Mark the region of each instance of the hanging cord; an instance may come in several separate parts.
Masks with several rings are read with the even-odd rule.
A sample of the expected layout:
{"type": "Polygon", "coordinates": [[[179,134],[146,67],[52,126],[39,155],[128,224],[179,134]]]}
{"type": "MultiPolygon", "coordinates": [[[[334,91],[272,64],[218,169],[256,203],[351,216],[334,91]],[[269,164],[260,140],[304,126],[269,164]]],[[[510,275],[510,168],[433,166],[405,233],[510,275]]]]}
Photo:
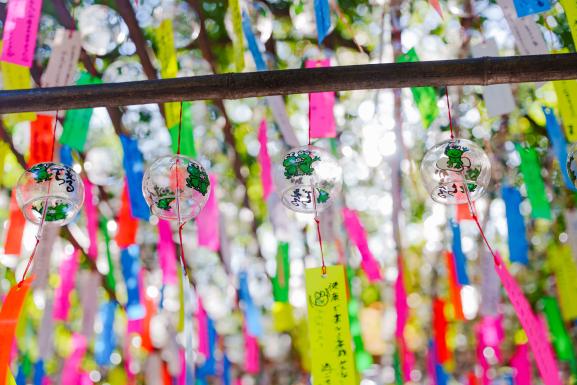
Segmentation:
{"type": "MultiPolygon", "coordinates": [[[[28,274],[30,268],[34,259],[39,244],[41,239],[45,221],[46,215],[48,208],[47,206],[51,188],[52,179],[50,179],[48,185],[47,192],[47,196],[44,201],[43,208],[42,216],[37,233],[35,237],[36,241],[31,254],[29,258],[25,269],[22,277],[18,284],[19,289],[21,287],[28,274]]],[[[56,131],[58,120],[58,115],[59,111],[57,109],[54,121],[51,146],[50,155],[50,162],[53,162],[54,156],[55,145],[56,131]]]]}
{"type": "MultiPolygon", "coordinates": [[[[325,276],[327,268],[325,262],[321,230],[320,223],[320,219],[318,215],[316,196],[315,187],[313,182],[311,180],[311,185],[310,185],[312,193],[313,199],[314,215],[314,219],[316,224],[317,234],[319,245],[321,253],[322,269],[322,275],[325,276]]],[[[308,145],[310,148],[312,142],[311,137],[311,129],[309,123],[308,138],[308,145]]]]}
{"type": "Polygon", "coordinates": [[[446,94],[445,92],[447,105],[449,119],[450,133],[451,140],[452,139],[454,139],[453,127],[452,122],[451,109],[449,96],[448,91],[448,86],[446,86],[446,94]]]}
{"type": "Polygon", "coordinates": [[[183,271],[185,276],[187,276],[186,264],[185,259],[183,241],[183,228],[186,222],[183,223],[181,219],[180,206],[180,175],[179,168],[180,164],[181,146],[182,117],[183,109],[183,103],[181,100],[180,105],[179,121],[177,149],[176,174],[176,189],[177,187],[176,196],[177,213],[178,223],[179,238],[180,248],[180,259],[182,266],[183,271]]]}

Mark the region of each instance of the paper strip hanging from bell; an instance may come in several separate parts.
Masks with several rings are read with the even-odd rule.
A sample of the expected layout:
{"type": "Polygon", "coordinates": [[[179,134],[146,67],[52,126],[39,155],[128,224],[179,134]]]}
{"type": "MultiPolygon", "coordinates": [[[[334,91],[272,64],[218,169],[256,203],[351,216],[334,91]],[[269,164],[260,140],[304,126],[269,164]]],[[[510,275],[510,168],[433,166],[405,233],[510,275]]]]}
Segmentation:
{"type": "Polygon", "coordinates": [[[574,375],[577,371],[577,361],[572,341],[564,324],[559,306],[555,298],[546,296],[540,300],[547,322],[553,346],[555,350],[557,358],[561,361],[568,362],[574,375]]]}
{"type": "Polygon", "coordinates": [[[262,328],[261,313],[259,307],[255,305],[250,294],[248,282],[248,275],[245,271],[239,272],[239,282],[238,297],[244,304],[244,314],[247,331],[250,335],[260,338],[263,332],[262,328]]]}
{"type": "MultiPolygon", "coordinates": [[[[414,101],[419,111],[424,128],[428,128],[440,113],[437,104],[437,93],[433,87],[413,87],[411,90],[414,101]]],[[[406,53],[397,58],[397,63],[414,62],[418,62],[419,58],[414,48],[412,48],[406,53]]]]}
{"type": "Polygon", "coordinates": [[[566,244],[562,245],[552,245],[548,250],[548,260],[550,264],[550,268],[554,272],[556,280],[556,286],[563,317],[565,321],[569,321],[577,319],[577,301],[575,301],[575,293],[577,293],[577,266],[571,255],[569,247],[566,244]]]}
{"type": "Polygon", "coordinates": [[[516,10],[512,0],[497,0],[497,3],[501,8],[507,21],[512,34],[513,34],[518,51],[523,55],[543,55],[548,54],[547,46],[539,27],[533,18],[518,18],[516,10]]]}
{"type": "MultiPolygon", "coordinates": [[[[183,108],[182,115],[182,124],[180,136],[180,154],[193,158],[197,156],[194,137],[194,130],[191,112],[191,102],[183,102],[182,107],[183,108]]],[[[171,138],[172,151],[176,154],[178,150],[178,146],[179,124],[169,127],[171,138]]]]}
{"type": "Polygon", "coordinates": [[[309,336],[312,365],[311,374],[315,383],[331,383],[345,385],[357,384],[351,340],[350,327],[347,306],[347,296],[344,269],[342,265],[326,267],[326,276],[322,274],[321,268],[305,269],[305,276],[308,313],[309,336]]]}
{"type": "Polygon", "coordinates": [[[452,251],[454,259],[456,270],[457,280],[460,285],[469,285],[470,283],[469,278],[467,272],[467,259],[462,249],[461,235],[461,231],[460,226],[457,222],[451,221],[450,223],[452,231],[452,251]]]}
{"type": "Polygon", "coordinates": [[[547,133],[560,167],[564,183],[567,188],[573,191],[577,191],[577,189],[571,180],[567,166],[567,143],[564,135],[552,109],[548,107],[544,107],[542,108],[546,118],[546,125],[547,133]]]}
{"type": "Polygon", "coordinates": [[[550,0],[514,0],[514,4],[517,14],[519,18],[526,16],[543,12],[547,11],[551,9],[551,4],[550,0]]]}
{"type": "Polygon", "coordinates": [[[158,225],[158,232],[159,236],[158,243],[158,255],[160,267],[162,271],[162,279],[163,285],[176,285],[178,281],[177,276],[176,250],[172,236],[172,232],[170,222],[163,220],[159,220],[158,225]]]}
{"type": "Polygon", "coordinates": [[[375,258],[369,248],[365,230],[356,212],[344,207],[342,211],[345,228],[349,237],[359,250],[362,259],[361,263],[361,267],[367,276],[370,282],[375,282],[381,280],[382,276],[379,263],[375,258]]]}
{"type": "Polygon", "coordinates": [[[42,0],[10,0],[7,6],[7,11],[2,40],[4,44],[0,60],[14,64],[27,67],[31,67],[33,62],[36,45],[36,40],[41,12],[42,6],[42,0]]]}
{"type": "Polygon", "coordinates": [[[562,383],[559,377],[559,371],[543,326],[539,321],[533,312],[525,295],[515,280],[508,271],[502,259],[498,254],[494,255],[496,266],[496,271],[499,276],[510,301],[514,308],[518,318],[526,334],[539,371],[545,385],[561,385],[562,383]]]}
{"type": "Polygon", "coordinates": [[[114,322],[117,305],[116,301],[110,301],[100,306],[100,318],[102,326],[102,331],[97,336],[94,346],[94,361],[100,366],[110,366],[110,356],[114,350],[116,345],[116,336],[114,330],[114,322]]]}
{"type": "Polygon", "coordinates": [[[508,234],[508,238],[509,258],[510,262],[515,262],[528,265],[528,242],[526,238],[526,229],[523,216],[521,214],[520,209],[520,205],[523,199],[520,193],[514,186],[502,186],[502,197],[505,203],[508,234]]]}
{"type": "Polygon", "coordinates": [[[34,259],[30,274],[36,276],[32,286],[33,289],[44,289],[47,287],[51,268],[52,253],[53,253],[56,240],[58,238],[60,231],[59,227],[53,226],[48,226],[43,229],[42,240],[38,245],[34,259]]]}
{"type": "MultiPolygon", "coordinates": [[[[335,92],[317,92],[315,93],[309,93],[309,123],[310,127],[309,132],[311,138],[332,138],[336,137],[336,125],[334,115],[335,92]]],[[[324,59],[322,60],[307,60],[305,63],[305,68],[309,68],[330,67],[330,59],[324,59]]]]}
{"type": "Polygon", "coordinates": [[[87,342],[85,337],[80,334],[74,334],[71,343],[73,351],[67,358],[62,369],[61,382],[63,384],[79,384],[81,375],[80,368],[87,349],[87,342]]]}
{"type": "Polygon", "coordinates": [[[45,71],[42,77],[42,87],[55,87],[72,85],[77,71],[77,65],[82,45],[81,37],[78,31],[59,28],[56,32],[51,47],[50,57],[45,71]]]}
{"type": "Polygon", "coordinates": [[[60,265],[59,273],[61,281],[54,295],[54,301],[53,316],[55,320],[66,321],[68,318],[70,307],[70,295],[75,286],[76,275],[79,265],[79,250],[74,250],[74,252],[67,257],[60,265]]]}
{"type": "Polygon", "coordinates": [[[242,72],[244,68],[244,46],[243,31],[241,9],[240,5],[239,0],[229,0],[229,10],[231,15],[233,35],[233,53],[236,72],[242,72]]]}
{"type": "Polygon", "coordinates": [[[15,331],[25,299],[31,284],[34,278],[30,277],[23,281],[21,285],[17,284],[12,287],[5,298],[0,311],[0,324],[4,325],[0,329],[0,385],[5,385],[7,381],[9,370],[10,357],[13,345],[15,331]]]}
{"type": "MultiPolygon", "coordinates": [[[[161,68],[161,75],[163,79],[173,78],[177,77],[178,71],[178,67],[174,42],[174,33],[173,24],[171,19],[164,19],[156,29],[155,32],[156,54],[161,68]]],[[[179,123],[180,111],[180,102],[170,102],[164,104],[165,119],[167,128],[170,129],[179,123]]]]}
{"type": "Polygon", "coordinates": [[[144,317],[145,313],[144,308],[141,303],[140,294],[139,279],[138,279],[140,268],[140,250],[138,245],[134,245],[121,250],[120,260],[126,287],[127,294],[126,313],[128,319],[140,319],[144,317]]]}
{"type": "Polygon", "coordinates": [[[219,222],[219,212],[217,194],[218,179],[216,174],[211,173],[209,176],[210,182],[210,194],[207,202],[204,208],[200,212],[196,220],[197,226],[197,232],[198,246],[205,247],[214,252],[218,252],[220,247],[219,222]]]}
{"type": "Polygon", "coordinates": [[[26,164],[30,167],[35,164],[43,162],[48,162],[52,161],[52,147],[54,128],[53,124],[54,124],[52,116],[42,115],[37,115],[35,120],[30,123],[30,146],[29,157],[26,164]]]}
{"type": "MultiPolygon", "coordinates": [[[[499,84],[497,85],[488,85],[483,88],[483,98],[489,117],[494,117],[511,113],[516,109],[516,105],[511,86],[508,84],[499,84]]],[[[496,41],[492,37],[484,42],[471,47],[472,56],[476,58],[481,57],[498,57],[499,53],[496,41]]]]}
{"type": "Polygon", "coordinates": [[[521,160],[520,168],[526,188],[529,201],[530,201],[532,210],[530,215],[535,219],[541,218],[544,219],[551,219],[551,208],[546,194],[545,185],[541,175],[541,169],[538,156],[536,150],[533,148],[526,148],[517,143],[515,145],[516,149],[520,156],[521,160]]]}
{"type": "Polygon", "coordinates": [[[324,40],[328,34],[331,26],[331,18],[329,0],[314,0],[314,6],[316,25],[319,46],[324,40]]]}
{"type": "MultiPolygon", "coordinates": [[[[87,139],[90,121],[93,112],[93,108],[86,108],[82,109],[77,109],[67,110],[63,125],[63,131],[59,140],[61,144],[65,144],[74,149],[81,152],[84,151],[84,147],[87,139]]],[[[82,72],[76,84],[81,85],[102,84],[102,79],[93,76],[86,72],[82,72]]]]}
{"type": "Polygon", "coordinates": [[[121,134],[120,137],[124,153],[123,164],[125,171],[130,201],[131,213],[133,217],[147,221],[150,215],[148,206],[143,196],[141,187],[144,173],[144,164],[142,155],[138,147],[137,141],[121,134]]]}
{"type": "Polygon", "coordinates": [[[258,131],[258,139],[260,146],[258,156],[257,156],[261,171],[261,182],[263,190],[263,197],[265,201],[267,200],[274,187],[272,179],[271,164],[271,160],[269,155],[267,146],[268,142],[267,135],[267,128],[266,119],[262,119],[258,131]]]}

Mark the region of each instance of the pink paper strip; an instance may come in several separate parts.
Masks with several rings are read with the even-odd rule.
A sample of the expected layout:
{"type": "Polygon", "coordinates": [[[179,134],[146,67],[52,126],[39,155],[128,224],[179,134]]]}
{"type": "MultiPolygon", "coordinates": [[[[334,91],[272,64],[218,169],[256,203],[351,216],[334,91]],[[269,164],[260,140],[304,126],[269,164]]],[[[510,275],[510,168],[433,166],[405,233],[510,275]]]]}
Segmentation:
{"type": "Polygon", "coordinates": [[[395,284],[395,306],[397,315],[396,326],[396,337],[400,338],[404,338],[404,329],[409,316],[409,309],[407,303],[407,296],[403,278],[403,273],[400,267],[398,274],[395,284]]]}
{"type": "Polygon", "coordinates": [[[62,377],[60,383],[65,384],[78,384],[81,378],[81,374],[79,370],[84,356],[87,348],[87,344],[86,339],[83,335],[79,334],[74,334],[72,339],[73,351],[64,364],[62,371],[62,377]]]}
{"type": "Polygon", "coordinates": [[[75,281],[76,273],[78,269],[79,251],[75,250],[67,259],[62,262],[59,271],[61,282],[59,286],[56,290],[54,299],[53,318],[56,320],[67,321],[70,305],[70,294],[75,285],[75,281]]]}
{"type": "Polygon", "coordinates": [[[427,350],[427,356],[426,360],[427,364],[427,370],[428,376],[430,380],[429,384],[432,385],[437,385],[437,379],[435,367],[436,363],[435,362],[435,347],[431,344],[427,350]]]}
{"type": "Polygon", "coordinates": [[[216,195],[216,187],[218,182],[216,174],[209,174],[211,192],[208,200],[204,208],[202,209],[197,218],[197,228],[198,246],[205,247],[217,253],[220,247],[219,224],[219,214],[218,203],[216,195]]]}
{"type": "Polygon", "coordinates": [[[178,385],[186,385],[186,374],[187,370],[186,363],[186,359],[185,350],[183,349],[179,349],[179,358],[181,365],[181,369],[178,378],[178,385]]]}
{"type": "Polygon", "coordinates": [[[494,349],[497,360],[500,362],[502,358],[500,348],[500,343],[505,339],[504,329],[502,321],[503,319],[502,315],[497,316],[489,316],[483,317],[479,324],[480,332],[480,337],[485,346],[490,347],[494,349]]]}
{"type": "Polygon", "coordinates": [[[402,348],[402,358],[403,356],[402,362],[403,378],[405,382],[409,382],[411,378],[411,373],[414,369],[416,361],[414,353],[408,348],[403,337],[402,348]]]}
{"type": "Polygon", "coordinates": [[[545,385],[561,385],[562,383],[559,376],[558,367],[552,352],[550,344],[544,329],[530,307],[529,303],[514,278],[509,272],[498,253],[495,257],[497,265],[496,270],[499,276],[507,294],[514,308],[520,322],[527,336],[530,347],[538,367],[541,376],[545,385]]]}
{"type": "Polygon", "coordinates": [[[11,63],[28,67],[32,66],[36,44],[36,40],[39,22],[42,6],[42,0],[9,0],[7,7],[7,12],[3,35],[3,48],[0,60],[11,63]]]}
{"type": "Polygon", "coordinates": [[[511,365],[514,370],[513,376],[515,385],[532,385],[531,372],[531,363],[529,359],[528,351],[528,344],[524,344],[518,346],[511,360],[511,365]]]}
{"type": "Polygon", "coordinates": [[[267,126],[266,121],[267,120],[263,119],[259,127],[258,134],[258,139],[260,146],[258,157],[258,161],[260,165],[261,169],[261,180],[263,191],[263,196],[266,201],[273,189],[272,175],[271,170],[271,162],[267,146],[267,126]]]}
{"type": "MultiPolygon", "coordinates": [[[[310,134],[311,138],[332,138],[336,137],[336,125],[333,111],[335,100],[335,92],[318,92],[318,93],[309,93],[309,114],[310,134]]],[[[325,59],[323,60],[308,60],[304,63],[306,68],[330,67],[330,59],[325,59]]]]}
{"type": "Polygon", "coordinates": [[[208,317],[206,312],[199,296],[196,314],[197,321],[198,343],[198,352],[208,359],[210,353],[209,351],[208,328],[208,317]]]}
{"type": "Polygon", "coordinates": [[[245,361],[244,365],[245,367],[245,371],[249,374],[258,374],[260,371],[260,363],[259,350],[258,339],[254,336],[247,333],[246,327],[243,327],[243,331],[245,342],[245,361]]]}
{"type": "Polygon", "coordinates": [[[88,235],[90,243],[89,247],[87,251],[87,256],[91,258],[92,260],[96,260],[98,253],[98,240],[97,236],[98,220],[98,215],[96,207],[94,204],[93,186],[87,178],[84,178],[83,180],[85,187],[85,199],[84,203],[86,212],[87,224],[88,235]]]}
{"type": "Polygon", "coordinates": [[[158,249],[159,262],[163,277],[163,284],[176,285],[178,281],[177,276],[176,250],[174,245],[170,223],[164,220],[159,220],[158,227],[159,234],[158,249]]]}
{"type": "Polygon", "coordinates": [[[82,372],[80,376],[80,385],[93,385],[93,383],[91,379],[90,378],[89,373],[85,372],[82,372]]]}
{"type": "Polygon", "coordinates": [[[364,271],[369,281],[373,282],[381,280],[382,278],[380,267],[369,248],[365,230],[356,213],[348,208],[343,208],[344,225],[351,241],[356,245],[361,255],[362,260],[361,263],[361,267],[364,271]]]}

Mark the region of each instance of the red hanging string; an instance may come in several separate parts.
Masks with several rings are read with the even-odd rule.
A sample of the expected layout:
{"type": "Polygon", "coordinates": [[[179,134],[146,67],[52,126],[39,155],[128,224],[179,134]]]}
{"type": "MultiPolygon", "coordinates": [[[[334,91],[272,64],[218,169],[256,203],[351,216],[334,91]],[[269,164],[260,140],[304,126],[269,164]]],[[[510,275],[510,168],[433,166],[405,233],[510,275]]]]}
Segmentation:
{"type": "MultiPolygon", "coordinates": [[[[180,208],[180,171],[179,173],[180,158],[177,158],[176,167],[177,165],[176,182],[177,186],[176,199],[177,210],[179,238],[180,250],[180,259],[182,266],[183,271],[186,277],[187,273],[185,259],[183,241],[183,236],[182,234],[185,223],[182,223],[181,219],[180,208]]],[[[179,123],[178,133],[177,152],[177,156],[180,156],[181,152],[181,137],[182,123],[183,103],[181,100],[180,104],[179,123]]]]}
{"type": "Polygon", "coordinates": [[[449,97],[448,92],[448,86],[446,86],[446,94],[445,92],[447,105],[449,119],[450,133],[451,139],[454,139],[453,128],[452,122],[451,109],[449,97]]]}
{"type": "MultiPolygon", "coordinates": [[[[326,270],[327,270],[325,262],[321,231],[320,224],[320,220],[318,216],[316,197],[315,188],[313,184],[311,184],[311,188],[313,197],[313,202],[314,212],[315,216],[314,219],[316,223],[317,234],[321,255],[322,267],[321,265],[322,271],[322,276],[326,275],[326,270]]],[[[308,138],[308,145],[311,146],[311,128],[309,123],[308,138]]]]}
{"type": "MultiPolygon", "coordinates": [[[[42,234],[46,216],[48,210],[47,206],[48,202],[48,198],[47,196],[44,202],[44,207],[41,220],[38,231],[36,235],[36,241],[31,254],[29,258],[25,269],[22,277],[18,284],[19,289],[21,287],[28,274],[28,272],[31,266],[37,250],[42,234]]],[[[58,119],[58,111],[57,109],[54,121],[52,139],[51,145],[50,156],[50,161],[53,162],[54,158],[55,141],[56,137],[56,131],[58,119]]],[[[47,194],[49,197],[51,186],[52,180],[50,180],[48,184],[47,194]]]]}

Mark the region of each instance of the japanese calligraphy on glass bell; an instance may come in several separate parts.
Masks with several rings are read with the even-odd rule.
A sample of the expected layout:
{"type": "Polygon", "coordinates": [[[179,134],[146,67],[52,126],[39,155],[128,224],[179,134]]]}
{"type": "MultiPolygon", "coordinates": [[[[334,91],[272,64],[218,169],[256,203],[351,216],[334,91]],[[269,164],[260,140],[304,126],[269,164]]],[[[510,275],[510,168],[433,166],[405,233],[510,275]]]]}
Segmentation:
{"type": "Polygon", "coordinates": [[[143,178],[142,187],[143,195],[153,214],[163,219],[170,220],[178,220],[182,223],[196,217],[207,202],[210,192],[210,183],[208,175],[201,164],[185,156],[176,155],[174,156],[167,156],[157,159],[146,171],[143,178]]]}
{"type": "Polygon", "coordinates": [[[284,155],[278,180],[279,187],[282,203],[291,210],[304,213],[318,213],[331,205],[340,191],[342,180],[342,170],[335,158],[323,149],[310,145],[292,149],[284,155]]]}
{"type": "Polygon", "coordinates": [[[462,139],[452,139],[436,145],[427,151],[421,164],[421,174],[426,188],[433,200],[440,203],[449,204],[464,204],[469,200],[473,201],[483,196],[490,181],[491,175],[491,166],[489,158],[481,148],[470,140],[462,139]]]}
{"type": "Polygon", "coordinates": [[[73,169],[62,164],[48,162],[35,164],[24,172],[19,179],[16,188],[16,196],[18,204],[24,215],[30,221],[37,224],[55,225],[62,226],[72,221],[83,205],[84,197],[84,186],[82,181],[73,169]]]}

